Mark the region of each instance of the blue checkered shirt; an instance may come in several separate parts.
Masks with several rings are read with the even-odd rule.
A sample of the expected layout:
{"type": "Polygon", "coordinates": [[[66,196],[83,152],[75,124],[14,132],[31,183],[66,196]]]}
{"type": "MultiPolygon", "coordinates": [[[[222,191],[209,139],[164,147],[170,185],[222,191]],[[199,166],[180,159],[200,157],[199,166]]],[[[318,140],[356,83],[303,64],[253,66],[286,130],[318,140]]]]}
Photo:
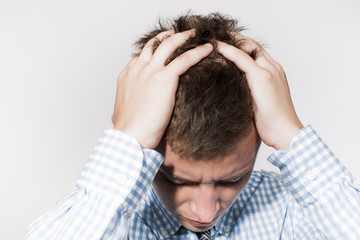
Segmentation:
{"type": "MultiPolygon", "coordinates": [[[[360,186],[311,127],[307,126],[294,137],[289,151],[277,151],[267,159],[281,170],[281,174],[262,171],[254,171],[248,183],[227,212],[221,216],[216,224],[211,230],[211,239],[312,239],[360,239],[360,186]]],[[[41,217],[30,226],[24,239],[82,239],[86,240],[101,239],[197,239],[195,234],[181,226],[162,204],[156,195],[151,184],[154,177],[163,161],[163,157],[154,150],[142,149],[134,138],[117,130],[107,129],[100,139],[80,175],[77,182],[77,190],[66,197],[54,208],[41,217]]]]}

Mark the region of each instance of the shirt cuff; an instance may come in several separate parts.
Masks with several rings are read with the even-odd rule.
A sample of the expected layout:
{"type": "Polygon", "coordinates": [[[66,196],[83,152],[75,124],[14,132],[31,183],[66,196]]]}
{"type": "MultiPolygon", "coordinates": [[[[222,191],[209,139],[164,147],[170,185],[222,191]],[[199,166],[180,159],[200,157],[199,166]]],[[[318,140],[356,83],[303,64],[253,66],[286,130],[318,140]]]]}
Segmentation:
{"type": "MultiPolygon", "coordinates": [[[[140,177],[144,180],[141,176],[144,169],[144,163],[151,164],[152,168],[156,174],[155,168],[161,164],[162,160],[159,156],[151,157],[152,163],[147,163],[149,160],[144,161],[144,159],[149,159],[148,155],[152,156],[156,154],[154,150],[143,150],[135,138],[125,133],[115,129],[106,129],[96,145],[86,164],[78,178],[77,184],[79,188],[83,188],[89,193],[93,193],[105,195],[109,195],[109,197],[123,201],[125,200],[138,182],[140,177]]],[[[149,176],[149,175],[144,178],[152,178],[155,176],[149,176]]],[[[144,188],[148,187],[143,184],[144,188]]]]}
{"type": "Polygon", "coordinates": [[[321,195],[335,184],[346,175],[346,170],[334,154],[313,129],[310,125],[302,129],[292,140],[289,151],[277,151],[269,156],[268,161],[279,168],[281,172],[283,181],[285,186],[293,195],[299,204],[306,206],[317,200],[321,195]]]}

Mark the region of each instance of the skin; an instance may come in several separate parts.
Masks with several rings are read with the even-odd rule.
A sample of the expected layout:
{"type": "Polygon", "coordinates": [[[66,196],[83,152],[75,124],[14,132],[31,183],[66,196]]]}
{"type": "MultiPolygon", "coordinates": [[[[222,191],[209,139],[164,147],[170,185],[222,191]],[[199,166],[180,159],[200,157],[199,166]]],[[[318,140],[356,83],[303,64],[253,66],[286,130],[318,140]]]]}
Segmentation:
{"type": "Polygon", "coordinates": [[[154,149],[159,143],[163,135],[172,113],[174,107],[175,97],[179,76],[206,56],[211,53],[213,49],[212,45],[206,44],[195,48],[184,53],[165,66],[166,61],[176,49],[182,45],[188,38],[194,35],[194,31],[190,30],[184,32],[175,34],[171,31],[160,33],[157,38],[162,39],[166,36],[171,36],[164,40],[153,54],[152,47],[155,39],[150,40],[144,47],[139,56],[135,56],[121,73],[118,78],[116,100],[115,99],[114,113],[112,118],[115,129],[121,130],[136,138],[143,148],[154,149]]]}
{"type": "MultiPolygon", "coordinates": [[[[246,184],[251,174],[258,148],[255,140],[258,135],[264,143],[278,150],[284,150],[289,149],[292,138],[303,128],[293,106],[285,74],[280,64],[273,60],[265,50],[254,41],[234,32],[235,38],[244,39],[248,42],[244,46],[249,49],[258,49],[258,55],[255,61],[243,51],[235,47],[219,41],[216,50],[232,62],[245,73],[254,102],[255,127],[250,135],[240,142],[234,152],[204,161],[198,161],[194,159],[185,159],[172,152],[166,144],[163,148],[164,162],[154,180],[153,185],[160,199],[166,208],[187,228],[194,231],[203,231],[211,227],[216,223],[217,217],[224,213],[231,205],[236,197],[246,184]],[[244,175],[241,183],[231,186],[222,183],[232,181],[235,175],[244,175]],[[175,185],[183,184],[185,180],[192,183],[181,187],[175,185]],[[173,175],[183,179],[175,181],[173,175]]],[[[175,97],[179,76],[213,51],[213,46],[208,44],[197,47],[179,56],[166,66],[165,63],[172,53],[190,37],[194,35],[194,31],[190,30],[180,33],[169,31],[161,33],[156,37],[162,39],[167,36],[154,53],[151,47],[155,39],[150,40],[139,55],[133,58],[119,76],[113,118],[114,128],[130,134],[138,141],[142,148],[155,149],[159,144],[170,119],[174,107],[175,97]]]]}
{"type": "Polygon", "coordinates": [[[296,113],[292,101],[285,73],[281,65],[274,60],[260,45],[253,40],[242,35],[234,33],[236,38],[246,40],[248,44],[243,46],[249,49],[257,49],[258,53],[255,61],[247,54],[243,51],[237,48],[222,42],[218,42],[217,51],[230,60],[240,69],[246,74],[247,81],[254,101],[254,107],[255,125],[261,139],[265,144],[278,150],[288,150],[292,139],[303,126],[296,113]]]}
{"type": "Polygon", "coordinates": [[[163,153],[165,160],[153,181],[153,185],[157,195],[163,204],[183,226],[193,231],[205,231],[215,225],[219,217],[228,210],[238,195],[247,183],[251,175],[253,169],[258,148],[257,133],[254,127],[251,134],[241,141],[233,152],[226,155],[218,156],[214,158],[200,161],[192,158],[182,158],[171,150],[167,144],[163,153]]]}

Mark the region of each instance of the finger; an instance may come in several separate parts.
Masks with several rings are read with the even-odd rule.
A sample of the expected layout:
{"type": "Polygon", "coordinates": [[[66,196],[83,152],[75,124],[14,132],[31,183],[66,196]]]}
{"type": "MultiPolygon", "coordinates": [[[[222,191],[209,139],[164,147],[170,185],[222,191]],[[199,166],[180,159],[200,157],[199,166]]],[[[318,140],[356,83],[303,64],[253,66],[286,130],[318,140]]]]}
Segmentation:
{"type": "Polygon", "coordinates": [[[111,117],[111,120],[114,126],[115,123],[115,119],[114,112],[111,117]]]}
{"type": "Polygon", "coordinates": [[[238,48],[220,41],[218,41],[217,48],[218,52],[220,53],[226,58],[235,63],[236,66],[244,72],[247,73],[256,71],[260,68],[257,64],[247,53],[242,50],[238,48]]]}
{"type": "Polygon", "coordinates": [[[173,30],[170,30],[159,33],[156,37],[155,37],[148,41],[144,47],[143,48],[139,56],[141,62],[142,61],[149,61],[153,55],[153,46],[158,40],[163,41],[163,39],[167,37],[171,36],[176,32],[173,30]]]}
{"type": "Polygon", "coordinates": [[[282,66],[277,62],[263,49],[257,52],[255,62],[260,66],[268,70],[273,72],[276,71],[283,71],[282,66]]]}
{"type": "Polygon", "coordinates": [[[136,63],[139,57],[136,55],[128,62],[128,63],[126,67],[127,68],[131,66],[135,63],[136,63]]]}
{"type": "Polygon", "coordinates": [[[174,51],[186,42],[189,38],[195,34],[195,32],[192,28],[192,30],[188,30],[183,32],[177,33],[166,39],[161,43],[153,55],[152,60],[153,63],[157,65],[160,64],[165,65],[166,62],[168,58],[172,55],[174,51]]]}
{"type": "MultiPolygon", "coordinates": [[[[232,34],[235,38],[235,39],[239,41],[241,49],[245,50],[247,52],[252,52],[250,51],[257,50],[256,59],[257,60],[262,57],[267,59],[271,64],[272,66],[276,67],[280,66],[267,52],[261,45],[254,40],[250,38],[239,33],[233,32],[232,34]]],[[[265,62],[262,58],[259,62],[265,62]]]]}
{"type": "Polygon", "coordinates": [[[265,56],[262,52],[259,52],[256,57],[255,62],[261,67],[271,71],[272,70],[276,70],[276,68],[271,60],[269,60],[269,58],[265,56]]]}
{"type": "Polygon", "coordinates": [[[277,69],[278,70],[282,71],[282,66],[269,55],[265,50],[266,49],[262,49],[257,55],[259,54],[260,57],[261,55],[265,56],[267,60],[271,63],[271,65],[277,69]]]}
{"type": "Polygon", "coordinates": [[[267,52],[264,48],[262,48],[257,52],[256,57],[256,61],[259,57],[260,62],[261,60],[262,62],[261,58],[265,58],[273,67],[277,68],[279,68],[277,67],[281,65],[277,63],[267,52]]]}
{"type": "Polygon", "coordinates": [[[250,52],[254,50],[260,51],[262,48],[263,50],[262,46],[252,39],[241,34],[236,32],[232,32],[231,35],[238,41],[239,45],[238,47],[242,47],[240,48],[247,52],[250,52]]]}
{"type": "Polygon", "coordinates": [[[184,73],[192,66],[196,64],[202,59],[207,56],[212,52],[213,48],[213,47],[209,42],[208,44],[202,45],[188,51],[182,54],[169,63],[166,67],[166,69],[174,73],[178,76],[179,76],[184,73]]]}

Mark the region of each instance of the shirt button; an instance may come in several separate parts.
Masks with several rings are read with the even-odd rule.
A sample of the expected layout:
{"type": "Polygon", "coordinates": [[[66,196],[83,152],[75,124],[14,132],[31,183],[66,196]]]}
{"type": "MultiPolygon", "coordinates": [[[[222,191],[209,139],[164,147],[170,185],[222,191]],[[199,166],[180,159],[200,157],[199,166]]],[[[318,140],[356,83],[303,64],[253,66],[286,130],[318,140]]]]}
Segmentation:
{"type": "Polygon", "coordinates": [[[224,229],[225,233],[229,233],[230,231],[230,227],[229,226],[225,226],[224,229]]]}
{"type": "Polygon", "coordinates": [[[317,175],[315,171],[312,171],[308,172],[306,176],[308,180],[314,181],[317,177],[317,175]]]}
{"type": "Polygon", "coordinates": [[[120,174],[118,180],[119,178],[119,183],[121,184],[125,184],[128,180],[128,179],[127,175],[123,174],[120,174]]]}

